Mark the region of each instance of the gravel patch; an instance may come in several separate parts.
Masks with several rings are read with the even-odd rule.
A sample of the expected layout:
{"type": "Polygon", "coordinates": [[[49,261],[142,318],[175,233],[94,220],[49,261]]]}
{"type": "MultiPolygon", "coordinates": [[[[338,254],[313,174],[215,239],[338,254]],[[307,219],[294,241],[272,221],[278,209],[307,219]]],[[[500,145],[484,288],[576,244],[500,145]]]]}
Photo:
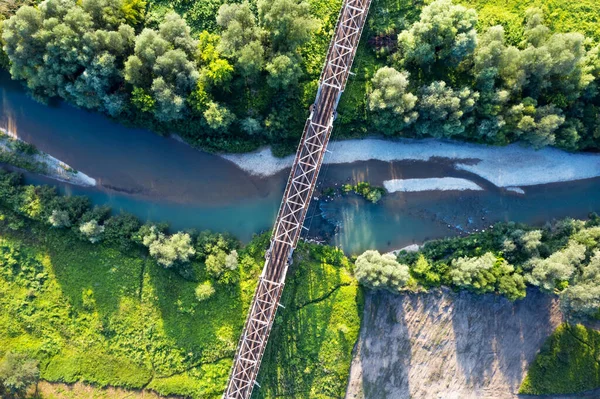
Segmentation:
{"type": "MultiPolygon", "coordinates": [[[[95,179],[79,171],[77,171],[58,159],[46,153],[39,151],[36,155],[31,155],[21,154],[20,157],[27,157],[31,160],[45,165],[45,173],[42,175],[61,181],[76,185],[89,187],[96,186],[97,183],[95,179]]],[[[13,140],[23,141],[15,134],[5,129],[0,128],[0,151],[13,151],[7,143],[8,137],[13,140]]]]}
{"type": "Polygon", "coordinates": [[[399,179],[387,180],[382,183],[388,192],[409,192],[432,191],[456,191],[473,190],[478,191],[483,190],[481,187],[472,181],[460,178],[444,177],[446,178],[403,179],[399,179]]]}
{"type": "MultiPolygon", "coordinates": [[[[516,144],[500,147],[455,142],[451,141],[430,139],[421,140],[409,139],[394,140],[364,139],[331,142],[329,146],[330,153],[325,154],[324,162],[332,164],[350,163],[358,161],[378,160],[387,162],[398,161],[428,161],[434,158],[441,158],[454,160],[455,169],[466,171],[482,177],[498,187],[517,187],[587,179],[600,176],[600,154],[570,153],[553,148],[545,148],[538,150],[516,144]]],[[[223,158],[230,160],[249,173],[260,176],[269,176],[290,167],[293,162],[293,156],[282,158],[275,158],[268,147],[257,152],[245,154],[222,154],[223,158]]]]}

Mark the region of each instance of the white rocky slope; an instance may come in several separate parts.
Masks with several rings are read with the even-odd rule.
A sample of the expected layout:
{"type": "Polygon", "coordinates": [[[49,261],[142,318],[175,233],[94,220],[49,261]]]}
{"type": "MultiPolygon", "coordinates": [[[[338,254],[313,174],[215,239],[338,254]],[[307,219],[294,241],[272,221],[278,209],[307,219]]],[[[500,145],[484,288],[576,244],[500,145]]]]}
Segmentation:
{"type": "Polygon", "coordinates": [[[514,303],[495,295],[475,295],[464,292],[456,294],[446,289],[435,293],[402,296],[380,293],[367,295],[363,323],[352,368],[346,399],[508,399],[515,398],[528,366],[545,340],[562,321],[557,299],[530,289],[526,299],[514,303]]]}

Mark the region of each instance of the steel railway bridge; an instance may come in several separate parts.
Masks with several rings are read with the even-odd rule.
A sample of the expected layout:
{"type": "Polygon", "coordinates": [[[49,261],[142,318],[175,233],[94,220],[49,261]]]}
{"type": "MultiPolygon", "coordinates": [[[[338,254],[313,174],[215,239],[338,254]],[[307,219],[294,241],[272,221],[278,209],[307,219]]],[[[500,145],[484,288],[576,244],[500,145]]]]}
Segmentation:
{"type": "Polygon", "coordinates": [[[370,5],[371,0],[344,0],[320,79],[318,92],[305,126],[283,197],[269,248],[266,254],[266,259],[239,343],[227,387],[223,399],[249,399],[253,389],[284,286],[287,270],[292,261],[292,255],[298,241],[331,133],[338,103],[347,81],[370,5]]]}

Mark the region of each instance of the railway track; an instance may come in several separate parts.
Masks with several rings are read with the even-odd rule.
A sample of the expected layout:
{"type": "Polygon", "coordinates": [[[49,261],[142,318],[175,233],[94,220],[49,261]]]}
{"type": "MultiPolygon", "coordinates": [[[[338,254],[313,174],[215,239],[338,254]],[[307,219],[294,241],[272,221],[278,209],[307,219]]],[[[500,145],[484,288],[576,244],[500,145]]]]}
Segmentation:
{"type": "Polygon", "coordinates": [[[338,103],[347,81],[367,16],[371,0],[344,0],[330,45],[319,83],[319,87],[315,101],[311,108],[289,177],[277,218],[270,246],[266,254],[266,259],[239,343],[226,390],[223,399],[250,399],[253,389],[284,286],[287,270],[292,261],[292,256],[300,235],[331,133],[338,103]]]}

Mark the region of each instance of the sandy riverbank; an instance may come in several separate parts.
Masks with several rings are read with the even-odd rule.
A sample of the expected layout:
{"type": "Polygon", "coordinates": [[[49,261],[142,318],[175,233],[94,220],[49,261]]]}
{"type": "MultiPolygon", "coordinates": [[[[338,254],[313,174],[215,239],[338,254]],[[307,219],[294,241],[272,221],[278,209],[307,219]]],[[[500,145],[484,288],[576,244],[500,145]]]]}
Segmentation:
{"type": "MultiPolygon", "coordinates": [[[[398,161],[428,161],[438,158],[453,160],[455,169],[469,172],[487,180],[498,187],[519,187],[586,179],[600,176],[600,154],[570,153],[553,148],[537,150],[515,144],[503,147],[497,147],[431,139],[422,140],[406,139],[396,140],[365,139],[333,142],[329,145],[330,152],[325,155],[324,162],[331,164],[351,163],[359,161],[378,160],[387,162],[398,161]]],[[[275,158],[268,147],[257,152],[245,154],[223,154],[222,157],[234,163],[250,174],[261,176],[270,176],[290,167],[293,161],[293,156],[282,158],[275,158]]]]}
{"type": "MultiPolygon", "coordinates": [[[[46,153],[39,151],[35,154],[26,154],[15,151],[12,144],[16,141],[24,141],[20,139],[14,134],[4,129],[0,128],[0,151],[4,152],[11,153],[16,157],[35,165],[41,165],[40,174],[61,181],[76,185],[88,187],[96,186],[96,180],[82,172],[75,170],[65,163],[54,157],[46,153]]],[[[13,165],[18,167],[20,165],[13,165]]]]}

